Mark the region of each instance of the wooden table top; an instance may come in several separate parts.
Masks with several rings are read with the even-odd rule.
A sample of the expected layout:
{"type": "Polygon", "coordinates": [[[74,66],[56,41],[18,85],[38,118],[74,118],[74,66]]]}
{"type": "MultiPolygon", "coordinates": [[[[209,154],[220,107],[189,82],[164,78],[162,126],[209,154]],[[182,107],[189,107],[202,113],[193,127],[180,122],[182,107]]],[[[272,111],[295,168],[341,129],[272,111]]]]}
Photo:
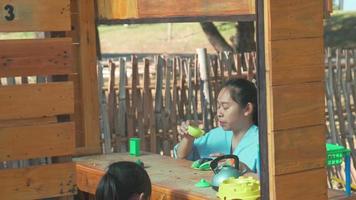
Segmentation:
{"type": "Polygon", "coordinates": [[[155,154],[145,153],[138,157],[129,156],[128,153],[113,153],[111,154],[100,155],[81,157],[75,158],[74,161],[78,164],[95,169],[101,170],[104,172],[110,164],[119,161],[131,161],[135,162],[139,159],[144,162],[145,168],[149,175],[152,183],[152,185],[168,189],[176,193],[183,193],[186,195],[190,195],[199,196],[205,199],[216,199],[216,191],[211,188],[198,188],[193,185],[203,178],[210,182],[213,175],[213,171],[201,171],[192,169],[191,166],[192,162],[187,160],[178,160],[165,156],[155,154]]]}
{"type": "MultiPolygon", "coordinates": [[[[131,161],[135,162],[138,158],[145,164],[145,168],[149,175],[153,186],[153,191],[158,188],[160,191],[164,190],[168,193],[172,193],[176,194],[180,197],[191,197],[185,199],[217,199],[216,192],[211,188],[198,188],[194,186],[196,182],[203,178],[210,182],[214,172],[208,171],[201,171],[195,170],[190,167],[193,162],[186,160],[178,160],[165,156],[155,154],[145,153],[138,157],[129,156],[128,153],[111,153],[113,154],[98,155],[74,158],[74,160],[77,164],[77,169],[80,168],[81,173],[86,173],[92,178],[92,182],[85,180],[85,188],[80,188],[81,183],[78,183],[79,189],[94,194],[96,186],[101,177],[105,172],[108,166],[112,163],[119,161],[131,161]]],[[[328,195],[330,200],[341,200],[356,199],[355,195],[348,198],[344,196],[344,192],[342,191],[329,190],[328,195]]],[[[173,198],[177,200],[181,198],[173,198]]]]}

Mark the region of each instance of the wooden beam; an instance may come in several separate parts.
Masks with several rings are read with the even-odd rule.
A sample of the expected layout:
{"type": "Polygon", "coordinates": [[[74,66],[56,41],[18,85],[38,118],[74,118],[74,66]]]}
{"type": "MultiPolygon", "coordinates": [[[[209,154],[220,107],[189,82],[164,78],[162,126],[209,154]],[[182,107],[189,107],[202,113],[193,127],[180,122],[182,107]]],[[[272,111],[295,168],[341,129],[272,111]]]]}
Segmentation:
{"type": "Polygon", "coordinates": [[[238,1],[234,0],[226,0],[222,2],[217,1],[213,0],[195,0],[185,1],[163,0],[138,0],[138,18],[153,17],[162,17],[185,16],[219,16],[236,15],[240,14],[244,15],[249,14],[255,14],[255,5],[254,1],[248,0],[242,0],[238,1]]]}
{"type": "Polygon", "coordinates": [[[251,0],[241,0],[237,1],[233,0],[225,0],[224,2],[220,2],[213,0],[197,0],[185,1],[163,0],[104,0],[98,1],[99,19],[105,19],[109,20],[120,19],[132,19],[155,18],[187,17],[212,16],[251,15],[255,14],[255,1],[251,0]]]}
{"type": "Polygon", "coordinates": [[[0,49],[2,49],[0,53],[0,77],[22,76],[45,75],[54,75],[69,74],[73,73],[72,58],[72,38],[54,38],[52,39],[21,40],[0,40],[0,49]]]}
{"type": "Polygon", "coordinates": [[[54,1],[48,2],[48,0],[2,0],[0,3],[1,10],[0,15],[0,32],[14,32],[37,31],[67,31],[71,29],[70,22],[70,1],[68,0],[54,1]]]}
{"type": "Polygon", "coordinates": [[[4,86],[0,87],[0,105],[2,105],[0,111],[0,120],[20,119],[42,117],[48,116],[52,116],[64,114],[72,114],[74,111],[74,105],[73,82],[59,82],[57,83],[40,84],[18,85],[4,86]]]}
{"type": "MultiPolygon", "coordinates": [[[[87,148],[92,152],[101,153],[100,141],[99,118],[99,108],[97,72],[96,68],[97,60],[96,54],[95,17],[94,1],[78,0],[79,20],[79,33],[80,37],[79,58],[79,65],[78,69],[81,94],[81,111],[82,109],[81,117],[83,121],[84,135],[84,148],[87,148]]],[[[82,148],[80,153],[85,153],[82,148]]]]}
{"type": "Polygon", "coordinates": [[[20,200],[27,199],[38,199],[70,195],[74,195],[76,192],[75,183],[76,185],[75,174],[75,167],[74,163],[64,163],[62,164],[57,164],[37,166],[27,168],[17,169],[6,169],[0,170],[0,190],[1,198],[4,199],[20,200]]]}
{"type": "Polygon", "coordinates": [[[29,159],[50,156],[57,156],[70,155],[75,152],[75,145],[74,136],[75,134],[73,121],[68,123],[60,123],[43,125],[27,126],[16,127],[0,128],[0,161],[19,160],[29,159]]]}
{"type": "Polygon", "coordinates": [[[198,16],[190,17],[182,16],[172,17],[150,18],[142,18],[120,19],[110,19],[102,18],[98,19],[98,23],[101,24],[111,25],[116,24],[140,24],[145,23],[143,24],[162,23],[174,23],[195,22],[202,22],[221,21],[225,22],[228,21],[232,22],[241,21],[253,21],[257,20],[255,14],[247,14],[245,15],[240,15],[218,16],[198,16]]]}

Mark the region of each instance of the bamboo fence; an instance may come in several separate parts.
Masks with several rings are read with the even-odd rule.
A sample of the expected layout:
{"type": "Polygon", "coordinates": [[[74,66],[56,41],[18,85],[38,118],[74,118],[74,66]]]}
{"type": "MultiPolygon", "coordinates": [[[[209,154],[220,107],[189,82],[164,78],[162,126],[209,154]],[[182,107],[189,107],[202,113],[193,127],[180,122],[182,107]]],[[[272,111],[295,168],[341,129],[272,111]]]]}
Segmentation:
{"type": "Polygon", "coordinates": [[[104,152],[113,152],[127,151],[128,138],[137,137],[141,138],[142,150],[171,156],[172,147],[178,142],[177,124],[185,120],[202,120],[206,131],[215,125],[214,117],[216,112],[216,99],[219,88],[224,81],[230,77],[236,76],[254,80],[255,74],[255,53],[247,53],[243,55],[228,53],[222,53],[218,55],[208,55],[205,49],[198,49],[196,55],[175,56],[165,55],[148,56],[144,58],[134,55],[129,59],[118,57],[99,62],[98,66],[99,80],[99,94],[101,98],[101,122],[104,152]]]}
{"type": "MultiPolygon", "coordinates": [[[[325,89],[326,93],[325,97],[326,107],[327,142],[331,143],[339,144],[351,149],[351,177],[353,182],[356,183],[356,152],[355,147],[356,119],[355,121],[356,113],[356,50],[348,49],[344,50],[338,49],[327,49],[325,55],[325,76],[325,89]]],[[[339,166],[328,169],[329,186],[334,185],[330,179],[333,175],[345,181],[345,176],[343,172],[344,166],[339,166]]]]}

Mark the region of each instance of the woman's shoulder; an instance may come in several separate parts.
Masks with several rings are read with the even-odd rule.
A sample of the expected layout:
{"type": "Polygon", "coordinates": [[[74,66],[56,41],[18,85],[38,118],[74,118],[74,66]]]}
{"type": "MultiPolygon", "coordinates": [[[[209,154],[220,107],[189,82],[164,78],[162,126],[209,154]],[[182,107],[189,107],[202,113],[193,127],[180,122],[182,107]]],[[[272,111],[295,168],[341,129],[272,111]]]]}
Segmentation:
{"type": "Polygon", "coordinates": [[[246,139],[248,139],[246,140],[250,142],[248,143],[257,143],[258,145],[259,141],[259,131],[258,126],[254,125],[252,125],[249,129],[247,135],[246,139]]]}

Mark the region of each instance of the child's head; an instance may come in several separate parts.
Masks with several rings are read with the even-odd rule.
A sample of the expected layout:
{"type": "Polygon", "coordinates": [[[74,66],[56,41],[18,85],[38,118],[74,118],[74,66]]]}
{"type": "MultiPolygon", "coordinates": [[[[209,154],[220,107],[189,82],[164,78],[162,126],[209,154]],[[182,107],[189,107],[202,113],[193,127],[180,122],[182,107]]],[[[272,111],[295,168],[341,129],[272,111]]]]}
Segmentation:
{"type": "Polygon", "coordinates": [[[150,198],[151,192],[151,184],[150,179],[146,171],[139,165],[133,162],[124,161],[120,161],[110,165],[108,170],[105,174],[101,179],[98,185],[95,196],[96,196],[96,200],[124,200],[135,199],[146,200],[150,198]]]}

